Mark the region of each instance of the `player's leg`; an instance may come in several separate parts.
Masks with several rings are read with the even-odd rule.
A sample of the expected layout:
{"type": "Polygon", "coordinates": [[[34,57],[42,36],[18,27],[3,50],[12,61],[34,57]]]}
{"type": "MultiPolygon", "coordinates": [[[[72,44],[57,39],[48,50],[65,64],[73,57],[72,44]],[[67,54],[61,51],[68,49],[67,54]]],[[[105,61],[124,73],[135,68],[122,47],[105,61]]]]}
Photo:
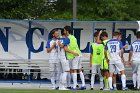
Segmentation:
{"type": "Polygon", "coordinates": [[[79,72],[82,83],[82,85],[80,89],[83,90],[87,89],[86,88],[85,83],[85,78],[82,70],[81,61],[81,57],[79,57],[78,68],[79,69],[78,72],[79,72]]]}
{"type": "Polygon", "coordinates": [[[97,71],[100,78],[100,90],[103,90],[104,85],[103,80],[103,76],[101,74],[100,65],[97,65],[97,71]]]}
{"type": "Polygon", "coordinates": [[[52,89],[55,89],[56,88],[55,77],[55,67],[56,63],[51,63],[49,64],[50,76],[51,83],[52,85],[52,89]]]}
{"type": "Polygon", "coordinates": [[[92,65],[91,71],[92,69],[91,74],[91,89],[92,91],[94,87],[95,77],[95,76],[97,72],[97,65],[92,65]]]}
{"type": "Polygon", "coordinates": [[[62,80],[61,79],[62,83],[62,88],[63,90],[67,88],[65,87],[67,82],[67,76],[70,71],[69,64],[68,60],[62,59],[64,60],[61,60],[62,67],[63,71],[62,80]]]}
{"type": "Polygon", "coordinates": [[[118,62],[120,63],[116,64],[117,69],[121,72],[121,76],[122,86],[122,90],[127,90],[126,85],[126,78],[124,65],[122,62],[118,62]]]}
{"type": "Polygon", "coordinates": [[[56,88],[58,89],[60,85],[60,84],[61,77],[59,76],[62,76],[61,72],[62,74],[62,70],[61,63],[59,62],[57,63],[56,64],[56,88]]]}
{"type": "Polygon", "coordinates": [[[135,89],[137,89],[137,77],[138,65],[134,60],[132,63],[132,73],[133,71],[132,77],[134,88],[135,89]]]}
{"type": "Polygon", "coordinates": [[[137,75],[137,89],[140,90],[140,64],[138,64],[137,75]]]}
{"type": "Polygon", "coordinates": [[[115,70],[115,68],[114,64],[109,64],[109,78],[108,79],[110,90],[113,90],[112,81],[113,74],[115,70]]]}

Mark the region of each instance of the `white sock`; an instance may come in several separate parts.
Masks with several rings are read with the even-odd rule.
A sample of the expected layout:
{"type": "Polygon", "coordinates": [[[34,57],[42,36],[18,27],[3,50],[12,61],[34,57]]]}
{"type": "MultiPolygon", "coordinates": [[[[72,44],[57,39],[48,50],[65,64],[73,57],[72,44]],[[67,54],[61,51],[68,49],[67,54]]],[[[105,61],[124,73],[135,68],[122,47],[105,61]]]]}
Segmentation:
{"type": "Polygon", "coordinates": [[[62,85],[66,86],[64,85],[66,85],[67,73],[68,72],[64,72],[62,76],[62,85]]]}
{"type": "Polygon", "coordinates": [[[135,73],[134,72],[132,77],[134,86],[135,87],[136,87],[137,79],[137,74],[135,73]]]}
{"type": "Polygon", "coordinates": [[[112,77],[109,77],[108,80],[110,88],[114,88],[112,86],[112,77]]]}
{"type": "Polygon", "coordinates": [[[70,87],[71,83],[71,73],[67,73],[67,87],[70,87]]]}
{"type": "Polygon", "coordinates": [[[103,88],[104,87],[103,78],[104,77],[100,76],[100,88],[103,88]]]}
{"type": "Polygon", "coordinates": [[[122,88],[123,86],[125,89],[126,85],[126,77],[123,73],[123,75],[121,75],[122,84],[122,88]]]}
{"type": "Polygon", "coordinates": [[[54,72],[50,72],[51,82],[52,86],[55,87],[55,73],[54,72]]]}
{"type": "Polygon", "coordinates": [[[73,79],[73,88],[76,88],[77,82],[77,73],[72,73],[73,79]]]}
{"type": "Polygon", "coordinates": [[[92,74],[91,77],[91,88],[93,88],[94,87],[95,75],[96,74],[92,74]]]}
{"type": "Polygon", "coordinates": [[[137,78],[137,89],[140,89],[140,73],[138,69],[137,78]]]}
{"type": "Polygon", "coordinates": [[[85,80],[84,75],[82,71],[80,71],[80,77],[82,82],[82,86],[85,86],[85,80]]]}
{"type": "Polygon", "coordinates": [[[114,82],[113,87],[116,88],[116,83],[115,84],[114,82]]]}

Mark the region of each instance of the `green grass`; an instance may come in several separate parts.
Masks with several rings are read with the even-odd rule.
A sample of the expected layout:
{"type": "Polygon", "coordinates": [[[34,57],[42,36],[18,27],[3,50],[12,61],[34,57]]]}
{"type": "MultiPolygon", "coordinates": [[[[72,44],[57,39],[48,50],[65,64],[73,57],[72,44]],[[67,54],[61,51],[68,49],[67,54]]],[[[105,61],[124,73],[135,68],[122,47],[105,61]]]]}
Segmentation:
{"type": "Polygon", "coordinates": [[[140,93],[140,91],[103,91],[95,90],[89,91],[91,90],[77,91],[73,91],[71,90],[67,91],[53,90],[45,90],[39,89],[41,90],[37,89],[0,89],[0,93],[140,93]]]}

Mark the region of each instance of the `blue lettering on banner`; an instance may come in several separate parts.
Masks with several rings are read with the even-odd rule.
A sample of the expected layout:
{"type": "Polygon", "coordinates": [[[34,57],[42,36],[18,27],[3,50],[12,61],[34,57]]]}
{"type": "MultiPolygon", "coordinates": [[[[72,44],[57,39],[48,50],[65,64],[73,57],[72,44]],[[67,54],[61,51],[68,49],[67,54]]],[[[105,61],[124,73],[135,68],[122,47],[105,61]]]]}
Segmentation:
{"type": "Polygon", "coordinates": [[[4,28],[6,31],[5,35],[6,34],[5,36],[3,32],[0,28],[0,41],[5,52],[8,52],[8,41],[9,29],[11,29],[11,27],[4,27],[4,28]]]}
{"type": "Polygon", "coordinates": [[[36,53],[43,51],[44,42],[41,42],[41,43],[38,49],[35,49],[33,45],[33,34],[35,30],[40,31],[41,35],[44,35],[44,29],[42,28],[32,28],[27,32],[26,37],[26,42],[27,46],[31,52],[36,53]]]}

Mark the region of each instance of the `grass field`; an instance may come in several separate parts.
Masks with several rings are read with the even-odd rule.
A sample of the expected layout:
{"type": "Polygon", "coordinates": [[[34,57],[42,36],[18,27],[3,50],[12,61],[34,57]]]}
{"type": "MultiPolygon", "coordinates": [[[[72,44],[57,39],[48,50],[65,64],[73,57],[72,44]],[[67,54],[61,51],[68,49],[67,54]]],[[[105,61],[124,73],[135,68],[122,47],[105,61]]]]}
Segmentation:
{"type": "Polygon", "coordinates": [[[0,89],[0,93],[140,93],[140,91],[101,91],[97,90],[99,91],[91,90],[93,91],[88,90],[80,91],[73,91],[71,90],[67,91],[53,90],[43,90],[33,89],[35,90],[31,89],[0,89]]]}

